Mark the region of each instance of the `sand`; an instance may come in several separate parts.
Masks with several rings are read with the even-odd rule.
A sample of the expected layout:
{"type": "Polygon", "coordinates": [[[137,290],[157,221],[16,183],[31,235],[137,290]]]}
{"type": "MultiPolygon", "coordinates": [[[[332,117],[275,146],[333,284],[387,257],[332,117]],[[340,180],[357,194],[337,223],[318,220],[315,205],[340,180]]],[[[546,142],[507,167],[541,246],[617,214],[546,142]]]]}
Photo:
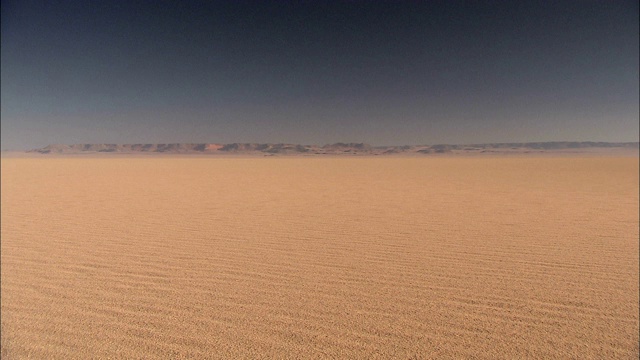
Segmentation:
{"type": "Polygon", "coordinates": [[[519,358],[634,359],[639,356],[639,234],[638,157],[578,157],[372,158],[190,158],[136,157],[3,158],[1,165],[1,331],[2,359],[167,358],[327,358],[362,359],[519,358]]]}

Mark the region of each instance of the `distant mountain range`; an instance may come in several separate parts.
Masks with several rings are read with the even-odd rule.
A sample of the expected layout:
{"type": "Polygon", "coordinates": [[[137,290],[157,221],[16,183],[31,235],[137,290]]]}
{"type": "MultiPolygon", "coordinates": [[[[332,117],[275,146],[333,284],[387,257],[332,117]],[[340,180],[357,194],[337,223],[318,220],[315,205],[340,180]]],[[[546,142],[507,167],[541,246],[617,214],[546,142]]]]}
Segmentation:
{"type": "Polygon", "coordinates": [[[227,144],[205,143],[142,144],[78,144],[68,145],[56,144],[28,151],[33,153],[50,154],[95,153],[157,153],[180,154],[228,154],[235,153],[239,154],[292,155],[298,154],[317,155],[377,155],[402,154],[477,153],[496,152],[500,153],[517,152],[581,151],[592,148],[618,148],[639,149],[639,142],[614,143],[608,142],[531,142],[529,143],[501,143],[454,145],[444,144],[430,145],[374,146],[363,143],[342,143],[328,144],[323,146],[313,145],[258,143],[233,143],[227,144]]]}

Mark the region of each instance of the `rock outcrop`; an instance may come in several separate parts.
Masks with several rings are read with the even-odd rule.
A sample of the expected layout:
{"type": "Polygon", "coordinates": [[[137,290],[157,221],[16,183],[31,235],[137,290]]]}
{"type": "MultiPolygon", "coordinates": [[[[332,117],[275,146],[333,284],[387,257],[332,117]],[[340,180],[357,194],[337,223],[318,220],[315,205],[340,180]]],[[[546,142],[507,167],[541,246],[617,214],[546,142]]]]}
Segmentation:
{"type": "Polygon", "coordinates": [[[582,151],[589,148],[620,148],[639,149],[639,142],[616,143],[606,142],[534,142],[530,143],[504,143],[459,145],[443,144],[430,145],[380,146],[376,147],[363,143],[338,143],[321,146],[313,145],[257,143],[232,143],[228,144],[210,143],[135,144],[75,144],[71,145],[59,144],[49,145],[42,148],[29,151],[44,154],[92,153],[156,153],[179,154],[238,154],[293,155],[300,154],[331,155],[371,155],[414,154],[478,153],[491,152],[503,153],[521,151],[525,152],[566,151],[582,151]]]}

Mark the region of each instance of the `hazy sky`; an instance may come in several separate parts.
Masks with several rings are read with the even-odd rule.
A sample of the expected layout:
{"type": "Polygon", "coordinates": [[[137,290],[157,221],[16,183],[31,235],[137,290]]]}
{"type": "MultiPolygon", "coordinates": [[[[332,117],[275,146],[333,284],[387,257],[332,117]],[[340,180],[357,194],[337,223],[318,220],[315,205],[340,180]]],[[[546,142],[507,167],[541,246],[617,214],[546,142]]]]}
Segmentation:
{"type": "Polygon", "coordinates": [[[313,1],[294,2],[132,1],[1,1],[1,96],[2,148],[25,149],[56,143],[280,142],[322,144],[343,141],[382,145],[576,140],[638,141],[639,121],[639,1],[504,1],[482,2],[431,1],[427,2],[313,1]]]}

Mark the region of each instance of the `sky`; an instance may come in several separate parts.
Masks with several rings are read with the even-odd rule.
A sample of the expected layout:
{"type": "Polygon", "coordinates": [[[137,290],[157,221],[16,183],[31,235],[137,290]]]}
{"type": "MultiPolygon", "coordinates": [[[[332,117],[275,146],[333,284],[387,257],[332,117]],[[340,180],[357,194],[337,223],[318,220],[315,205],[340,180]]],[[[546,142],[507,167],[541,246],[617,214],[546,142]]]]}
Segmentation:
{"type": "Polygon", "coordinates": [[[401,145],[552,141],[639,141],[639,1],[348,1],[338,2],[316,1],[58,1],[2,0],[1,15],[1,149],[30,149],[58,143],[225,143],[240,142],[322,144],[341,142],[364,142],[374,145],[401,145]]]}

